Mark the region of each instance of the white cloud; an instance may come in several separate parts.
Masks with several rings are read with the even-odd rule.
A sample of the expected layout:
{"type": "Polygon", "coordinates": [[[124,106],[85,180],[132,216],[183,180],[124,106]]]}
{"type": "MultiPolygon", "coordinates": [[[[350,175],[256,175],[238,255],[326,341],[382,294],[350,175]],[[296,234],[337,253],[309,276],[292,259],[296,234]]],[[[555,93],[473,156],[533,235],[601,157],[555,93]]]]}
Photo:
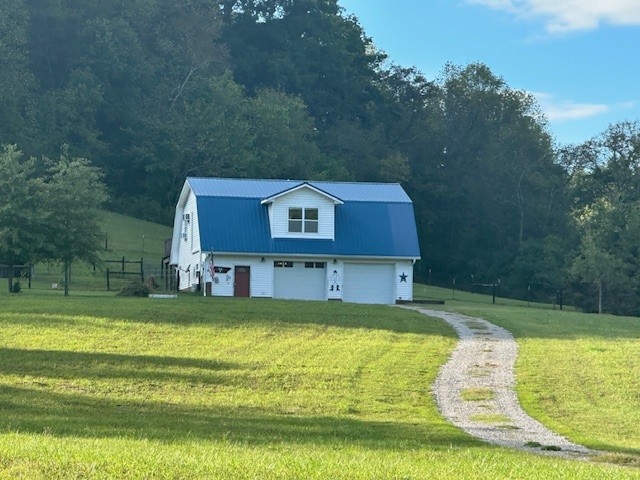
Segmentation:
{"type": "Polygon", "coordinates": [[[506,11],[523,18],[543,18],[547,32],[554,34],[582,30],[592,30],[598,28],[601,24],[620,25],[640,25],[640,2],[635,0],[486,0],[466,0],[467,3],[480,5],[497,10],[506,11]]]}
{"type": "Polygon", "coordinates": [[[543,93],[533,93],[537,100],[543,112],[549,121],[565,121],[583,119],[601,115],[609,112],[613,109],[610,105],[602,104],[577,103],[565,100],[557,100],[554,96],[543,93]]]}

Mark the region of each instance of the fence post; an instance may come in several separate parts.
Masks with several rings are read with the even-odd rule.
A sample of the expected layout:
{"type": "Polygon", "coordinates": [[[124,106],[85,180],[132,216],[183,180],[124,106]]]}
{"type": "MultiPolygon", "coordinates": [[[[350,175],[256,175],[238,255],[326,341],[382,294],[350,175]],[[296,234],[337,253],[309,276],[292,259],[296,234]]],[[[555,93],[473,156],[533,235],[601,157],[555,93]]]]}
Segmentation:
{"type": "Polygon", "coordinates": [[[559,291],[559,306],[560,310],[563,310],[563,291],[561,288],[559,291]]]}
{"type": "MultiPolygon", "coordinates": [[[[141,257],[140,263],[140,267],[141,283],[144,283],[144,276],[143,261],[143,257],[141,257]]],[[[144,236],[143,237],[144,239],[144,236]]]]}
{"type": "Polygon", "coordinates": [[[106,271],[106,277],[107,287],[107,291],[110,291],[110,283],[109,268],[107,268],[106,271]]]}

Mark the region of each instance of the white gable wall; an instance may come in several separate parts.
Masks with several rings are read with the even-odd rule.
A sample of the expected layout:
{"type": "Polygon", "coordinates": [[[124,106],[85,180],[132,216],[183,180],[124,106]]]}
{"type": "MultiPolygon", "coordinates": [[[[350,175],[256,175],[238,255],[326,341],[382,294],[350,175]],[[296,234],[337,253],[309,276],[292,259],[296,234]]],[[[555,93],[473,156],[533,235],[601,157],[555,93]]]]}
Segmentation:
{"type": "Polygon", "coordinates": [[[282,196],[274,200],[269,207],[269,215],[271,226],[271,234],[273,238],[308,238],[329,239],[333,240],[335,237],[334,222],[335,216],[335,206],[334,202],[325,196],[308,188],[302,188],[282,196]],[[289,216],[289,208],[318,208],[318,233],[289,233],[288,228],[289,216]]]}
{"type": "Polygon", "coordinates": [[[197,216],[196,196],[190,191],[187,197],[182,210],[182,220],[177,219],[176,223],[180,222],[180,229],[178,237],[178,272],[180,276],[180,290],[193,289],[198,285],[198,272],[202,276],[201,267],[199,224],[197,216]],[[189,215],[189,221],[184,220],[186,215],[189,215]]]}

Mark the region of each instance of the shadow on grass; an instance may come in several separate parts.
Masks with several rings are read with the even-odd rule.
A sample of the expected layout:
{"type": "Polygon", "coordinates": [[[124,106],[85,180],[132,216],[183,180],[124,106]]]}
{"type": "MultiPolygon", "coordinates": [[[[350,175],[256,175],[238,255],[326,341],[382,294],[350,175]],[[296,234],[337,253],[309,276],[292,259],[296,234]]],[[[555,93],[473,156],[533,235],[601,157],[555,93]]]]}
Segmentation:
{"type": "Polygon", "coordinates": [[[172,381],[195,382],[207,384],[219,384],[228,383],[228,378],[215,373],[225,370],[236,370],[248,368],[239,364],[212,360],[205,360],[182,357],[174,357],[85,352],[46,350],[27,350],[7,348],[0,348],[0,373],[7,375],[30,376],[63,379],[106,379],[113,378],[146,381],[172,381]],[[173,368],[190,369],[192,374],[172,371],[173,368]]]}
{"type": "Polygon", "coordinates": [[[374,449],[407,450],[427,445],[431,448],[449,448],[453,445],[477,446],[482,444],[443,422],[437,421],[418,424],[361,420],[347,417],[285,415],[250,407],[229,407],[225,406],[205,407],[153,402],[133,402],[75,394],[64,394],[40,390],[4,386],[0,388],[0,431],[53,435],[63,437],[102,438],[131,438],[175,442],[186,440],[223,440],[258,445],[280,443],[303,444],[355,444],[374,449]]]}

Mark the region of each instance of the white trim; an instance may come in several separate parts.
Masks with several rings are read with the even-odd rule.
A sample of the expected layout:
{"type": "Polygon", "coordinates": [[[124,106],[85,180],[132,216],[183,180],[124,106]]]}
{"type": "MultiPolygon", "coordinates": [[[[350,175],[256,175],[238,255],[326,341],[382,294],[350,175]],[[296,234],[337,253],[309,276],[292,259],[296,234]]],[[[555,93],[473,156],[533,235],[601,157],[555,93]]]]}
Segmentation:
{"type": "Polygon", "coordinates": [[[244,252],[207,251],[206,254],[217,255],[244,256],[257,256],[255,257],[287,258],[291,257],[298,258],[310,258],[333,259],[340,261],[356,262],[361,261],[367,262],[370,260],[395,261],[408,260],[417,261],[422,257],[402,257],[380,256],[363,256],[357,255],[351,256],[340,254],[333,255],[329,254],[319,254],[311,252],[299,254],[289,253],[276,253],[272,252],[266,253],[244,252]]]}
{"type": "Polygon", "coordinates": [[[262,205],[266,204],[271,203],[275,200],[281,197],[294,192],[303,188],[307,188],[331,200],[334,204],[339,205],[344,204],[344,202],[338,198],[312,185],[307,182],[304,182],[296,186],[288,189],[264,199],[261,202],[262,205]]]}

